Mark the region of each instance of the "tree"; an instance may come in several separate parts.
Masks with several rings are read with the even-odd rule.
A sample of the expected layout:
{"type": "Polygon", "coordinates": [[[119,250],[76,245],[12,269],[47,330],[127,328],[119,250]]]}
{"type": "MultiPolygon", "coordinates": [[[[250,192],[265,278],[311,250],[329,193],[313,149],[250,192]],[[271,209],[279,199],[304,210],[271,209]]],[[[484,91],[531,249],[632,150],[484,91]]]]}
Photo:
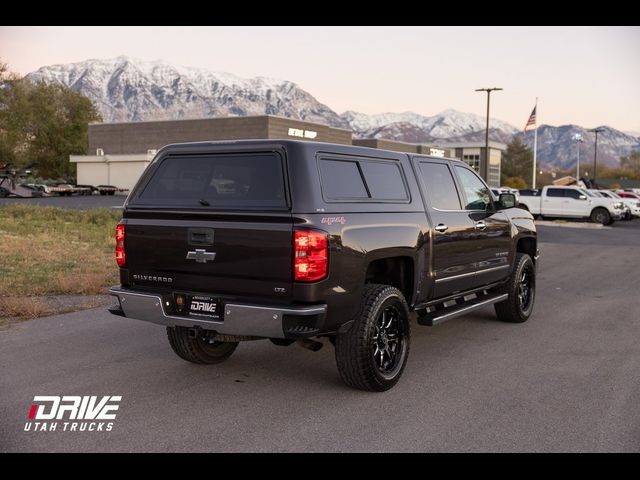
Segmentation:
{"type": "Polygon", "coordinates": [[[508,187],[514,188],[517,189],[524,189],[528,186],[526,182],[523,178],[519,177],[508,177],[502,184],[508,187]]]}
{"type": "Polygon", "coordinates": [[[640,177],[640,151],[632,151],[630,155],[621,158],[620,163],[622,169],[628,171],[630,175],[636,177],[640,177]]]}
{"type": "Polygon", "coordinates": [[[529,186],[532,182],[533,156],[532,150],[522,143],[519,137],[515,137],[507,146],[507,148],[502,155],[501,168],[501,183],[505,184],[508,178],[513,177],[519,177],[525,181],[529,186]]]}
{"type": "Polygon", "coordinates": [[[0,163],[10,162],[18,166],[34,165],[41,177],[69,177],[75,175],[75,164],[69,163],[69,154],[86,154],[88,143],[88,123],[95,121],[100,121],[100,117],[95,107],[89,99],[59,84],[49,85],[42,82],[35,84],[27,79],[7,73],[6,66],[0,66],[0,163]]]}

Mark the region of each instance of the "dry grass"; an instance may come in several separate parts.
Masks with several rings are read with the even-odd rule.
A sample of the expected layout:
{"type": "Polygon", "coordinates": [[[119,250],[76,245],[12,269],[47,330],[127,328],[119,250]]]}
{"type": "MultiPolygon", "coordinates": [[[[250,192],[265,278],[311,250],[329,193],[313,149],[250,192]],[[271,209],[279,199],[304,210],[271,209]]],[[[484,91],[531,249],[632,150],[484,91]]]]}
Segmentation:
{"type": "Polygon", "coordinates": [[[48,306],[46,302],[36,297],[4,297],[0,299],[0,317],[17,317],[29,319],[30,318],[35,318],[52,314],[54,312],[52,308],[48,306]]]}
{"type": "Polygon", "coordinates": [[[68,293],[73,293],[85,295],[107,294],[107,287],[105,284],[105,277],[104,273],[87,273],[75,275],[70,275],[63,273],[58,273],[56,280],[56,287],[59,292],[68,293]]]}
{"type": "MultiPolygon", "coordinates": [[[[83,294],[105,293],[107,285],[117,283],[117,270],[113,253],[115,245],[114,234],[115,225],[120,217],[120,212],[107,209],[96,209],[85,211],[27,205],[12,205],[0,208],[0,309],[0,317],[14,316],[19,309],[8,308],[12,305],[31,306],[26,311],[42,316],[46,313],[37,314],[39,301],[32,297],[42,295],[83,294]]],[[[33,316],[22,312],[20,316],[33,316]]]]}

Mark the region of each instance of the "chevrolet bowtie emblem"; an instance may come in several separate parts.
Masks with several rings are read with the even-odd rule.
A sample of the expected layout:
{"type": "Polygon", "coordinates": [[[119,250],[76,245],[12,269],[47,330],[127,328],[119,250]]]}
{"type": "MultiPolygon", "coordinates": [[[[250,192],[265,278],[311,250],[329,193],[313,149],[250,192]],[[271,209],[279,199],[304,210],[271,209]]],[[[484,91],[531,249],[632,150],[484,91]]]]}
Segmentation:
{"type": "Polygon", "coordinates": [[[216,252],[208,252],[204,249],[195,249],[195,251],[188,251],[186,257],[187,260],[194,260],[198,263],[207,263],[207,261],[213,261],[216,256],[216,252]]]}

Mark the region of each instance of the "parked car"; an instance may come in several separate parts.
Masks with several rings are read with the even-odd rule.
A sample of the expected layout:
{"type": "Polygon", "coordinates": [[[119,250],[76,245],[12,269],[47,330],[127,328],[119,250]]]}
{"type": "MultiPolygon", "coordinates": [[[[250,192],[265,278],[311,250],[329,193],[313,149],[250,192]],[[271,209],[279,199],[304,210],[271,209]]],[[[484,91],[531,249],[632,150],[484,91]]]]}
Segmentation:
{"type": "Polygon", "coordinates": [[[608,225],[622,218],[624,214],[624,208],[622,202],[598,197],[581,188],[568,186],[545,186],[542,190],[541,195],[536,197],[521,195],[520,200],[520,205],[534,215],[553,217],[578,218],[590,219],[594,222],[608,225]]]}
{"type": "Polygon", "coordinates": [[[172,350],[182,359],[198,364],[218,364],[231,356],[240,341],[267,339],[282,347],[296,342],[314,351],[323,346],[317,339],[325,336],[334,345],[337,367],[343,382],[355,388],[373,391],[389,390],[399,380],[408,358],[410,338],[409,312],[416,312],[418,324],[431,326],[493,303],[501,321],[520,323],[530,318],[535,298],[535,278],[538,253],[535,225],[531,214],[515,207],[515,195],[503,192],[496,202],[485,182],[462,161],[345,145],[285,140],[247,140],[170,145],[159,151],[125,201],[122,220],[116,227],[116,257],[121,284],[109,290],[120,302],[109,310],[116,315],[165,325],[172,350]]]}
{"type": "Polygon", "coordinates": [[[615,193],[622,198],[628,198],[638,200],[640,200],[640,195],[637,194],[633,192],[623,191],[618,189],[615,193]]]}
{"type": "Polygon", "coordinates": [[[598,190],[594,192],[598,193],[603,197],[612,199],[617,200],[623,203],[626,212],[625,216],[627,220],[631,220],[634,217],[640,217],[640,200],[635,199],[631,198],[623,198],[618,194],[612,191],[608,190],[598,190]]]}

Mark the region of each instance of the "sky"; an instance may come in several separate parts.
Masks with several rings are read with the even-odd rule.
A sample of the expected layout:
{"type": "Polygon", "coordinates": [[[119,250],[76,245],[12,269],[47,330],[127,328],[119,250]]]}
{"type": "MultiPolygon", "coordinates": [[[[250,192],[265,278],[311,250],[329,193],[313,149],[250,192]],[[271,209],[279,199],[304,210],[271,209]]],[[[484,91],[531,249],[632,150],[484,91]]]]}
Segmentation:
{"type": "Polygon", "coordinates": [[[292,80],[338,113],[348,110],[370,113],[413,111],[425,115],[433,115],[448,108],[486,115],[486,94],[473,91],[478,88],[503,87],[504,91],[492,93],[491,116],[507,121],[519,128],[523,128],[538,96],[538,122],[554,125],[573,123],[590,128],[605,124],[624,131],[640,132],[640,27],[0,27],[0,59],[14,72],[25,74],[45,65],[74,62],[92,58],[110,58],[124,55],[144,60],[164,60],[172,64],[204,68],[245,77],[263,76],[292,80]]]}

